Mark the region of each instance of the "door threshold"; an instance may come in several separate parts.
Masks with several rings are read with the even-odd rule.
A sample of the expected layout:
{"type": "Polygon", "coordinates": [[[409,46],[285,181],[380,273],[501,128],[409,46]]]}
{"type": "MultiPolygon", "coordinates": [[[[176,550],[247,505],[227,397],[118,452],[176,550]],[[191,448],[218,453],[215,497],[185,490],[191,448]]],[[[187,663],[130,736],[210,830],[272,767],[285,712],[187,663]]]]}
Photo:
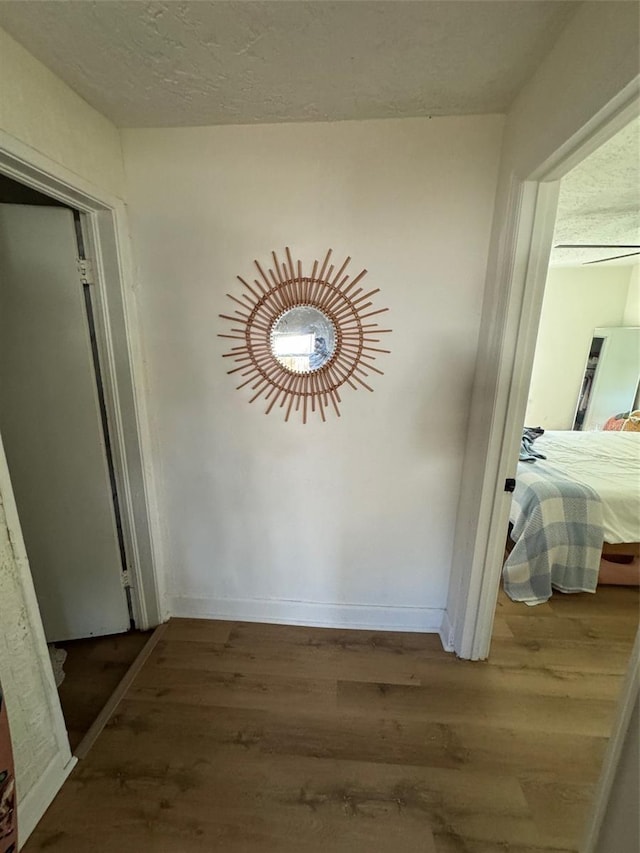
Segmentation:
{"type": "Polygon", "coordinates": [[[79,761],[84,759],[114,712],[138,673],[152,652],[167,628],[168,622],[157,626],[148,640],[131,665],[74,751],[74,755],[79,761]]]}

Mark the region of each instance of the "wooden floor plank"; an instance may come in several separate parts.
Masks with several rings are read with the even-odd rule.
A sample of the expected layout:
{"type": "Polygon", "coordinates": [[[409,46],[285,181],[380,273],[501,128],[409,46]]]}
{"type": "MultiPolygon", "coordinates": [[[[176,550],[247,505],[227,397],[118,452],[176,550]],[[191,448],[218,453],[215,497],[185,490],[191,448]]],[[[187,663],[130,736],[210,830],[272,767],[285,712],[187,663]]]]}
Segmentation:
{"type": "MultiPolygon", "coordinates": [[[[149,843],[160,833],[186,844],[225,842],[224,851],[255,849],[317,851],[333,849],[366,853],[371,850],[392,851],[404,840],[412,849],[432,853],[428,804],[431,791],[417,780],[407,782],[405,768],[399,767],[387,778],[374,778],[368,765],[358,766],[255,755],[240,754],[220,753],[214,759],[200,758],[188,763],[168,759],[146,764],[128,759],[114,765],[112,752],[102,755],[105,764],[94,768],[85,763],[70,781],[69,788],[82,798],[88,789],[92,790],[85,807],[70,829],[65,811],[51,808],[46,835],[38,829],[33,841],[57,849],[51,839],[62,833],[73,833],[64,844],[78,843],[89,834],[104,810],[118,816],[119,822],[140,824],[131,838],[128,828],[125,835],[132,847],[149,843]]],[[[110,849],[96,838],[94,850],[110,849]]],[[[524,800],[517,802],[521,813],[526,807],[524,800]]]]}
{"type": "Polygon", "coordinates": [[[519,641],[524,640],[555,639],[563,641],[568,640],[574,640],[583,641],[588,638],[584,621],[577,619],[563,619],[553,615],[533,619],[526,615],[512,615],[505,616],[503,620],[508,626],[511,633],[511,637],[519,641]]]}
{"type": "MultiPolygon", "coordinates": [[[[602,616],[598,615],[573,621],[579,621],[587,638],[607,644],[612,641],[620,641],[626,644],[633,643],[638,625],[638,618],[634,622],[633,618],[621,619],[615,616],[602,616]]],[[[562,620],[565,624],[569,620],[562,620]]]]}
{"type": "Polygon", "coordinates": [[[443,830],[437,832],[434,837],[435,841],[436,853],[575,853],[575,849],[571,847],[546,846],[542,847],[526,845],[519,843],[511,843],[506,846],[502,845],[498,846],[493,842],[479,841],[475,839],[464,838],[449,831],[443,830]]]}
{"type": "Polygon", "coordinates": [[[587,704],[581,697],[537,695],[512,689],[501,690],[476,686],[439,684],[436,690],[431,685],[411,686],[339,681],[338,687],[338,710],[384,718],[390,717],[405,720],[425,720],[450,724],[463,724],[469,720],[469,708],[473,706],[476,723],[486,726],[489,732],[492,728],[536,731],[542,733],[560,733],[596,736],[606,736],[610,729],[617,703],[611,700],[591,699],[587,704]]]}
{"type": "Polygon", "coordinates": [[[314,677],[321,678],[348,679],[356,676],[360,680],[379,681],[402,684],[412,684],[416,679],[416,667],[418,662],[429,657],[436,659],[441,658],[443,651],[419,652],[419,657],[405,653],[397,654],[387,649],[371,649],[352,647],[342,650],[338,647],[282,645],[271,641],[267,633],[263,641],[253,647],[167,640],[160,643],[154,656],[154,663],[175,669],[186,668],[204,672],[239,672],[246,675],[283,676],[308,677],[312,672],[314,677]]]}
{"type": "Polygon", "coordinates": [[[623,676],[627,668],[631,643],[611,640],[603,643],[543,638],[527,641],[522,640],[506,641],[499,638],[492,643],[491,660],[498,665],[516,665],[529,668],[549,667],[553,669],[574,672],[611,674],[623,676]]]}
{"type": "Polygon", "coordinates": [[[438,637],[185,619],[172,621],[84,761],[78,765],[24,849],[25,853],[175,853],[325,853],[499,853],[575,853],[590,805],[638,620],[638,590],[614,590],[590,596],[564,596],[532,609],[499,595],[492,653],[488,662],[469,664],[441,651],[438,637]]]}
{"type": "Polygon", "coordinates": [[[231,622],[182,618],[170,619],[167,628],[167,637],[173,640],[204,642],[219,644],[225,644],[228,640],[235,623],[231,622]]]}
{"type": "Polygon", "coordinates": [[[294,677],[245,675],[239,672],[206,672],[190,669],[178,669],[158,666],[142,673],[129,691],[128,698],[154,702],[159,699],[171,702],[234,708],[260,708],[289,712],[305,709],[312,711],[326,710],[332,712],[336,709],[337,684],[335,680],[294,677]]]}
{"type": "Polygon", "coordinates": [[[237,647],[246,647],[254,650],[266,640],[275,645],[308,648],[322,648],[367,653],[377,650],[385,650],[396,656],[414,652],[433,652],[439,656],[442,650],[441,642],[437,634],[423,634],[415,632],[374,631],[351,629],[331,629],[304,626],[271,624],[266,631],[264,623],[246,622],[234,623],[228,642],[237,647]]]}
{"type": "MultiPolygon", "coordinates": [[[[145,754],[153,754],[153,743],[171,743],[187,760],[194,761],[199,757],[215,755],[225,746],[240,746],[243,750],[274,755],[290,755],[376,763],[463,769],[474,771],[481,769],[498,774],[512,774],[525,768],[542,778],[552,778],[561,761],[566,778],[576,782],[597,771],[607,738],[512,729],[488,728],[481,721],[447,724],[394,717],[370,718],[344,713],[329,714],[277,713],[263,709],[209,707],[163,701],[160,705],[126,698],[108,725],[110,751],[142,760],[145,754]]],[[[99,760],[94,751],[91,763],[99,760]]],[[[96,748],[105,742],[104,736],[96,748]]]]}
{"type": "Polygon", "coordinates": [[[124,634],[71,641],[55,644],[67,652],[63,667],[65,678],[59,688],[59,695],[72,752],[76,749],[132,664],[151,636],[151,632],[132,631],[124,634]]]}
{"type": "Polygon", "coordinates": [[[637,623],[640,600],[640,587],[599,586],[595,594],[586,593],[574,595],[555,594],[547,603],[554,615],[564,618],[590,618],[600,615],[605,616],[614,613],[622,619],[630,618],[637,623]]]}
{"type": "Polygon", "coordinates": [[[574,784],[563,782],[543,782],[522,778],[520,783],[542,838],[549,842],[570,845],[581,835],[590,810],[596,785],[574,784]]]}

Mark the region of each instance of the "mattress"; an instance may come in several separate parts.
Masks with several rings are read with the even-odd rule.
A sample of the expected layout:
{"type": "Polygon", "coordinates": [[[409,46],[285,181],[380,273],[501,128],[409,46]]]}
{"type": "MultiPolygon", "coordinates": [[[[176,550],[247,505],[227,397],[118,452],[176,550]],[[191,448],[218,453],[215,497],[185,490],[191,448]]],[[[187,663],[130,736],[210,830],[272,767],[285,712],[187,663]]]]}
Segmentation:
{"type": "Polygon", "coordinates": [[[531,465],[537,474],[545,474],[575,481],[592,489],[601,499],[604,541],[612,544],[619,543],[640,542],[640,432],[596,431],[592,432],[564,431],[547,431],[534,443],[534,449],[545,455],[547,459],[537,461],[531,465]]]}

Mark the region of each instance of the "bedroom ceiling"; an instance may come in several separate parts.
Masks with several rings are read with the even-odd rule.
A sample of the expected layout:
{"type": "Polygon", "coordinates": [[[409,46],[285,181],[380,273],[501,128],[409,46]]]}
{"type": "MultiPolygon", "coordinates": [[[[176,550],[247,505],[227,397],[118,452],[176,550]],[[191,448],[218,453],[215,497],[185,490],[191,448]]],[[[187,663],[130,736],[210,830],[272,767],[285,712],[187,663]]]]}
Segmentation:
{"type": "Polygon", "coordinates": [[[93,106],[121,127],[147,127],[386,118],[504,112],[581,3],[537,0],[533,2],[446,0],[442,2],[159,2],[61,2],[57,0],[1,0],[0,25],[93,106]]]}
{"type": "MultiPolygon", "coordinates": [[[[554,245],[583,243],[640,245],[640,122],[638,118],[589,156],[562,180],[554,241],[554,245]]],[[[551,266],[576,266],[591,261],[631,253],[635,249],[553,249],[551,257],[551,266]]],[[[627,265],[640,263],[640,256],[633,256],[602,264],[598,269],[614,265],[627,265]]]]}

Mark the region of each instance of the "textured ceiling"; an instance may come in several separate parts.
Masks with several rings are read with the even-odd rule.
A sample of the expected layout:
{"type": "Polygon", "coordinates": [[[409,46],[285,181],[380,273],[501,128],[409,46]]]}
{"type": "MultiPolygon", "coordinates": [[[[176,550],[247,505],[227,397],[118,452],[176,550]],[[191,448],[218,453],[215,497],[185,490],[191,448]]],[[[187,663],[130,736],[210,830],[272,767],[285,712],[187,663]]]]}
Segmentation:
{"type": "MultiPolygon", "coordinates": [[[[521,2],[480,0],[340,2],[268,2],[161,2],[93,0],[0,0],[0,25],[92,105],[120,127],[185,126],[239,123],[339,120],[505,112],[522,85],[531,74],[580,4],[576,2],[521,2]]],[[[563,180],[554,243],[640,243],[640,122],[635,122],[586,160],[563,180]]],[[[575,265],[618,253],[614,250],[553,250],[551,261],[553,265],[575,265]]],[[[633,257],[616,263],[636,262],[633,257]]]]}
{"type": "Polygon", "coordinates": [[[358,119],[504,112],[580,4],[575,2],[526,2],[461,0],[440,2],[217,2],[60,2],[56,0],[1,0],[0,25],[92,105],[120,127],[183,126],[241,123],[358,119]]]}
{"type": "MultiPolygon", "coordinates": [[[[561,183],[558,214],[553,245],[583,243],[640,245],[640,120],[635,120],[587,158],[566,176],[561,183]]],[[[631,252],[635,249],[605,250],[582,250],[554,249],[551,258],[552,265],[574,265],[631,252]]],[[[617,264],[638,263],[639,256],[620,259],[617,264]]]]}

